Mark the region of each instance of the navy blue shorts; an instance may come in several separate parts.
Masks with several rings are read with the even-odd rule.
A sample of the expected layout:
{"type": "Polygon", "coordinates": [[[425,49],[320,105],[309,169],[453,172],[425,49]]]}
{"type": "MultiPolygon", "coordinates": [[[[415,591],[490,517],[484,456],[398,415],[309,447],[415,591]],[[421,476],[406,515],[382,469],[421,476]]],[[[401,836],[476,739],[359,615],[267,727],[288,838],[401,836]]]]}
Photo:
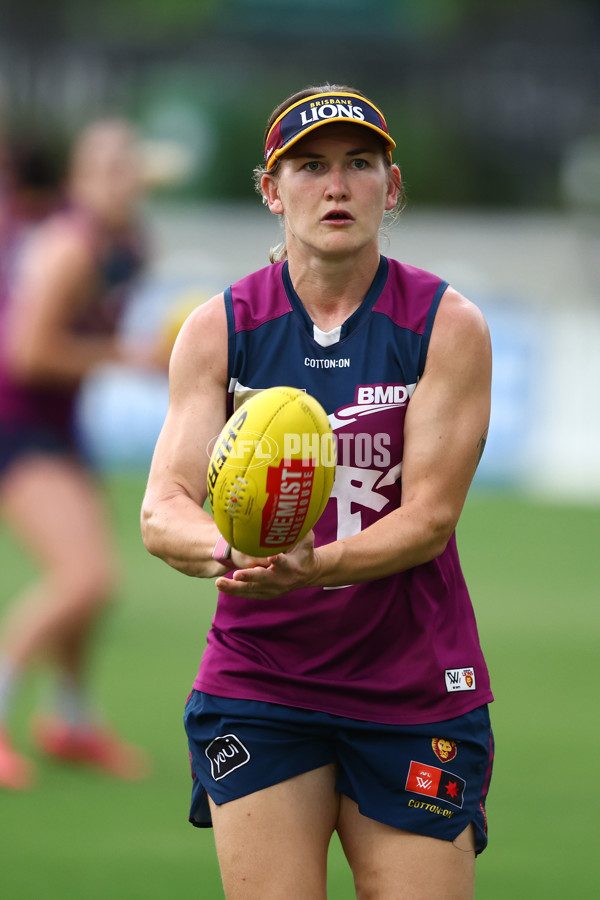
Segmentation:
{"type": "Polygon", "coordinates": [[[186,704],[184,721],[189,743],[193,781],[190,822],[200,828],[212,825],[206,794],[217,804],[228,802],[333,762],[338,770],[336,789],[356,802],[362,815],[397,828],[445,840],[453,840],[472,822],[475,828],[476,852],[481,853],[487,845],[485,802],[492,772],[494,744],[487,705],[459,717],[431,724],[405,726],[379,724],[258,701],[228,699],[193,691],[186,704]]]}
{"type": "Polygon", "coordinates": [[[0,420],[0,476],[1,478],[18,459],[35,454],[67,456],[85,464],[86,460],[71,436],[49,427],[26,424],[8,424],[0,420]]]}

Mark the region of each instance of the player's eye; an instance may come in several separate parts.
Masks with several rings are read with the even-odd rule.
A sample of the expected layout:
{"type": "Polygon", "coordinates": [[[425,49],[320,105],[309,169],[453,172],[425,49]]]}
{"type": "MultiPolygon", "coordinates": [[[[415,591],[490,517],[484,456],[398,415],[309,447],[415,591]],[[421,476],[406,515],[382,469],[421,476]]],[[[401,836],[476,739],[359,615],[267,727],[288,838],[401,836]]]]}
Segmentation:
{"type": "Polygon", "coordinates": [[[360,158],[357,158],[352,161],[352,164],[353,168],[359,169],[363,169],[367,167],[368,165],[368,161],[364,159],[360,158]]]}
{"type": "Polygon", "coordinates": [[[305,164],[304,168],[308,171],[315,172],[319,171],[320,166],[320,162],[317,160],[312,160],[305,164]]]}

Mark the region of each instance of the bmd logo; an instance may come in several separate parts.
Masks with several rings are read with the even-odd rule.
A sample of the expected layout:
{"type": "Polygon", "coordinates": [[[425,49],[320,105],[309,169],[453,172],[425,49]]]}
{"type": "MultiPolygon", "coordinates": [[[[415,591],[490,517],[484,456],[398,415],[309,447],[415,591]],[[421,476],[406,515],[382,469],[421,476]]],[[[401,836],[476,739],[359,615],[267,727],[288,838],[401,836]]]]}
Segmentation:
{"type": "Polygon", "coordinates": [[[400,384],[376,384],[374,385],[358,385],[356,391],[356,403],[359,405],[392,405],[396,406],[403,405],[407,402],[409,396],[409,392],[406,385],[400,384]]]}
{"type": "Polygon", "coordinates": [[[335,430],[360,418],[379,413],[387,413],[393,410],[405,409],[417,384],[387,384],[378,383],[367,385],[356,385],[353,403],[339,408],[329,418],[331,426],[335,430]]]}

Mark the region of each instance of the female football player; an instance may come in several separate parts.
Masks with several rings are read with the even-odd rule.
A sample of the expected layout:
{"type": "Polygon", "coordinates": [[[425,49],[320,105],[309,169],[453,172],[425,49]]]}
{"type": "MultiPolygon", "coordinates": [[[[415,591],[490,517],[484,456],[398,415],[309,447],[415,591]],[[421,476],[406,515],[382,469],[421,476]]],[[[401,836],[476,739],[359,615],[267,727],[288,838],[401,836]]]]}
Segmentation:
{"type": "Polygon", "coordinates": [[[144,251],[136,211],[141,185],[137,138],[127,123],[115,119],[91,123],[78,138],[73,149],[64,208],[49,217],[19,250],[18,258],[7,259],[19,242],[2,243],[1,274],[2,349],[0,355],[0,507],[5,521],[20,537],[40,568],[40,578],[7,612],[0,628],[0,786],[17,790],[29,787],[35,778],[30,762],[16,751],[8,736],[9,717],[16,687],[26,668],[41,661],[52,663],[57,673],[56,714],[36,720],[35,738],[43,752],[66,761],[93,765],[123,778],[136,778],[146,773],[146,755],[120,739],[101,724],[91,706],[87,683],[89,657],[100,614],[113,593],[117,578],[117,567],[103,499],[78,443],[73,417],[80,383],[96,367],[109,361],[151,367],[154,348],[126,343],[118,335],[117,325],[143,261],[144,251]]]}
{"type": "Polygon", "coordinates": [[[256,174],[265,204],[283,223],[285,244],[272,254],[272,265],[246,277],[192,313],[179,336],[171,362],[169,412],[157,444],[142,514],[147,549],[190,577],[216,577],[217,609],[185,716],[194,778],[190,821],[199,826],[212,824],[227,898],[317,900],[325,897],[328,842],[336,830],[351,867],[358,898],[466,900],[474,895],[475,856],[487,846],[485,804],[494,747],[487,708],[492,696],[472,607],[458,559],[454,531],[484,445],[490,410],[490,340],[481,312],[440,277],[380,255],[378,237],[383,218],[400,204],[402,184],[384,114],[362,93],[346,86],[310,87],[285,100],[273,113],[266,128],[265,163],[256,174]],[[254,392],[282,384],[305,389],[324,405],[337,438],[338,464],[330,501],[312,533],[288,552],[265,559],[251,559],[225,544],[204,504],[209,445],[233,410],[254,392]]]}

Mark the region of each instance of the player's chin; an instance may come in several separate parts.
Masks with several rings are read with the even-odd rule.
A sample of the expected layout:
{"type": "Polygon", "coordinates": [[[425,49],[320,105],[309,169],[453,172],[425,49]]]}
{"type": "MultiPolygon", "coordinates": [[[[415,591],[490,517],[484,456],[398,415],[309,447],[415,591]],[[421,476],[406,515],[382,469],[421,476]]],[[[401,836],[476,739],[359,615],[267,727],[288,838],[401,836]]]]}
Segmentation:
{"type": "Polygon", "coordinates": [[[356,253],[362,249],[365,243],[357,234],[349,231],[332,232],[325,237],[321,245],[321,253],[330,260],[339,258],[341,260],[349,258],[353,258],[356,253]]]}
{"type": "Polygon", "coordinates": [[[341,226],[332,227],[326,222],[321,223],[323,226],[323,232],[322,236],[323,242],[326,246],[344,245],[355,242],[355,223],[349,221],[341,226]]]}

